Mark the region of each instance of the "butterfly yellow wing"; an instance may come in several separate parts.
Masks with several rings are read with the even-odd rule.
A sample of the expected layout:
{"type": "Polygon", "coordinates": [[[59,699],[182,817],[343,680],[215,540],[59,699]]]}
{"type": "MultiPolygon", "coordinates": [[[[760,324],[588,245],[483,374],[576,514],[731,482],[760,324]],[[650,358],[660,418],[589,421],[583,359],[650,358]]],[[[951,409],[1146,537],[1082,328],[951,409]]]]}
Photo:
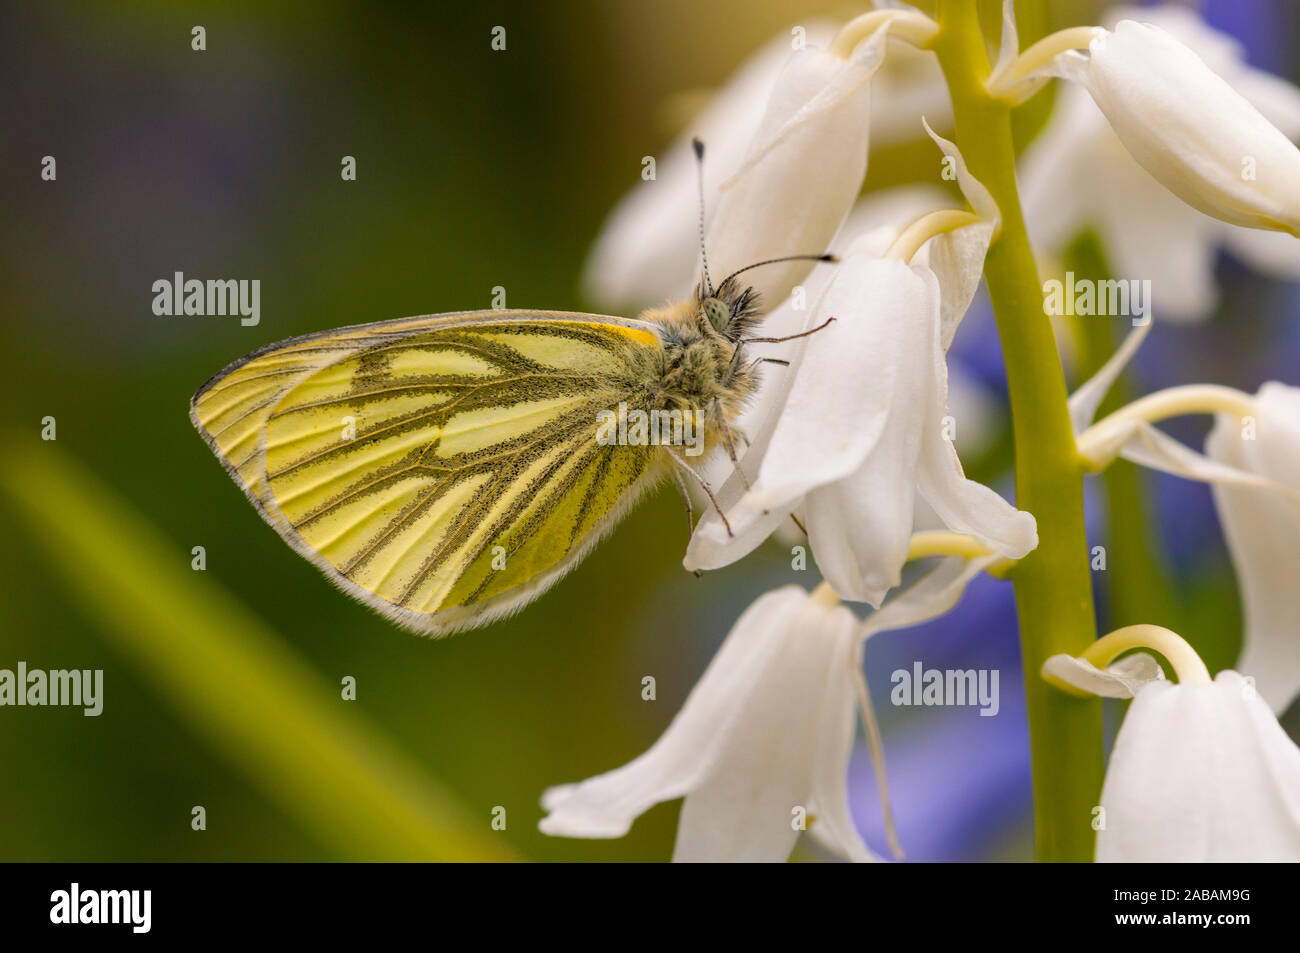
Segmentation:
{"type": "Polygon", "coordinates": [[[193,397],[190,416],[200,432],[270,525],[345,591],[416,631],[437,635],[481,624],[527,604],[571,568],[659,474],[655,447],[603,445],[596,440],[598,414],[629,398],[661,343],[653,324],[564,312],[496,311],[404,319],[300,337],[264,348],[222,370],[193,397]]]}

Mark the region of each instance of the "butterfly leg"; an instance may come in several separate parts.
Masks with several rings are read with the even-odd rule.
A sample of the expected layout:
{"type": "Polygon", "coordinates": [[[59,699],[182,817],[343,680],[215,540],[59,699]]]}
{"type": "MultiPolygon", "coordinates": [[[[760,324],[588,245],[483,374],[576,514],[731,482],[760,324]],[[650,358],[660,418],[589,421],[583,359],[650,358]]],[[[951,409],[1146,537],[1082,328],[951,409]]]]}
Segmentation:
{"type": "MultiPolygon", "coordinates": [[[[719,415],[724,443],[730,459],[739,475],[743,486],[748,491],[753,489],[742,467],[736,451],[734,437],[731,430],[722,413],[720,402],[714,401],[719,415]]],[[[807,536],[807,531],[802,521],[792,512],[791,518],[802,532],[807,536]]],[[[771,359],[766,359],[779,363],[788,364],[788,362],[771,359]]]]}
{"type": "Polygon", "coordinates": [[[752,488],[742,467],[736,451],[735,443],[730,426],[725,417],[720,401],[715,399],[714,406],[717,412],[725,448],[732,463],[746,491],[752,490],[752,488]]]}
{"type": "Polygon", "coordinates": [[[672,469],[672,474],[673,480],[684,502],[688,527],[688,541],[693,533],[694,526],[693,513],[693,503],[686,486],[682,479],[680,474],[677,469],[672,469]]]}
{"type": "MultiPolygon", "coordinates": [[[[742,348],[736,348],[728,368],[726,379],[729,380],[733,377],[740,365],[743,352],[742,348]]],[[[752,362],[752,366],[756,366],[764,363],[771,363],[787,367],[790,365],[790,361],[784,359],[769,357],[761,357],[752,362]]]]}
{"type": "MultiPolygon", "coordinates": [[[[735,449],[734,438],[728,424],[722,414],[720,402],[714,401],[719,414],[725,447],[733,464],[738,473],[744,487],[748,492],[752,488],[740,463],[735,449]]],[[[807,537],[806,526],[793,511],[789,516],[801,532],[807,537]]]]}
{"type": "Polygon", "coordinates": [[[729,537],[734,537],[730,524],[707,483],[699,473],[691,467],[675,453],[670,450],[669,455],[676,464],[687,473],[691,475],[703,491],[713,507],[717,511],[729,537]]]}

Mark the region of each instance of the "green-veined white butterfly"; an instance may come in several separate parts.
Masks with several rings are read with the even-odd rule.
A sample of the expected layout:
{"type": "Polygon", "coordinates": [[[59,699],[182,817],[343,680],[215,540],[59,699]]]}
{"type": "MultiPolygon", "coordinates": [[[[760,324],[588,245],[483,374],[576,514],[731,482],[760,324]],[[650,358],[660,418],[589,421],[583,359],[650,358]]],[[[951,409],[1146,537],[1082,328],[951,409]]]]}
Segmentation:
{"type": "Polygon", "coordinates": [[[754,362],[744,358],[744,343],[772,339],[748,337],[757,320],[753,293],[730,276],[713,289],[706,275],[695,296],[669,308],[648,310],[635,320],[581,313],[502,310],[415,317],[311,334],[264,347],[222,369],[191,400],[191,417],[198,430],[269,524],[343,590],[414,631],[437,636],[473,627],[517,610],[549,588],[581,559],[649,487],[666,475],[700,477],[673,445],[608,443],[597,440],[598,420],[622,405],[645,413],[678,410],[702,422],[705,450],[724,445],[735,460],[735,420],[756,382],[754,362]]]}

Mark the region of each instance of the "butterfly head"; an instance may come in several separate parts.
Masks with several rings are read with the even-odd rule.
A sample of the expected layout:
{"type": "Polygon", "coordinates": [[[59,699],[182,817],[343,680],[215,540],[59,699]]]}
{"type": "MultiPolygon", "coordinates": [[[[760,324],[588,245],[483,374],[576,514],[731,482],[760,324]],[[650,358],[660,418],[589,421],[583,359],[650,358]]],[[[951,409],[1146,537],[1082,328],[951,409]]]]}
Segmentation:
{"type": "Polygon", "coordinates": [[[710,289],[704,284],[697,289],[700,316],[714,332],[734,342],[739,342],[758,319],[758,296],[754,289],[741,285],[732,279],[724,282],[716,289],[710,289]]]}
{"type": "Polygon", "coordinates": [[[699,202],[699,231],[702,280],[696,291],[702,318],[709,328],[734,343],[739,343],[759,320],[759,295],[753,288],[736,280],[741,274],[762,266],[792,261],[837,262],[839,258],[830,254],[800,254],[783,256],[752,263],[730,274],[714,288],[710,275],[705,244],[705,194],[703,173],[704,143],[695,137],[692,142],[696,161],[699,202]]]}

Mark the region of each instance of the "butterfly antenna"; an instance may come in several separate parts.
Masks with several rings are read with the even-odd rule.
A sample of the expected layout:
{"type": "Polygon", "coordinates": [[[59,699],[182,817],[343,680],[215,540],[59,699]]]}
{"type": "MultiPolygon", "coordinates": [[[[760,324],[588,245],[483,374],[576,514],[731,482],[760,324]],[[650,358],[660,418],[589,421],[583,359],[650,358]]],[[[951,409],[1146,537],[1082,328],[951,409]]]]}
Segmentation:
{"type": "Polygon", "coordinates": [[[818,262],[837,263],[841,260],[835,255],[830,253],[816,254],[803,254],[786,256],[764,260],[746,266],[730,274],[720,283],[719,287],[724,286],[734,278],[743,273],[762,266],[789,261],[808,260],[818,262]]]}
{"type": "Polygon", "coordinates": [[[705,242],[705,209],[703,172],[704,142],[697,137],[692,140],[693,150],[696,158],[697,174],[697,182],[699,201],[699,226],[700,248],[704,283],[705,297],[711,297],[713,293],[713,288],[709,275],[705,242]]]}

